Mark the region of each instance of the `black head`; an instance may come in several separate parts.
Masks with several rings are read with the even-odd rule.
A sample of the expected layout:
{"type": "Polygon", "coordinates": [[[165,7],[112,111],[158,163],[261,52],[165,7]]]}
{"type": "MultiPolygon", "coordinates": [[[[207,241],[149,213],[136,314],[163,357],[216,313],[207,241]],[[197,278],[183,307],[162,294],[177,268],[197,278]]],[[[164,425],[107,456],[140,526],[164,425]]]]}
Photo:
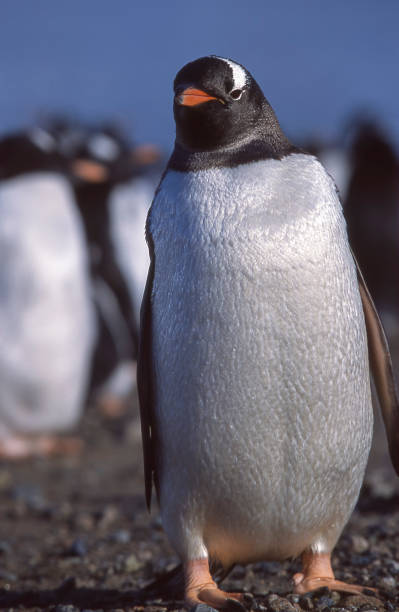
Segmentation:
{"type": "Polygon", "coordinates": [[[31,128],[33,129],[10,134],[4,137],[0,142],[0,178],[5,179],[25,175],[23,174],[38,172],[65,172],[66,168],[66,162],[62,155],[58,151],[55,139],[46,131],[40,128],[31,128]]]}
{"type": "MultiPolygon", "coordinates": [[[[252,75],[241,65],[231,60],[213,56],[207,56],[188,63],[178,73],[174,82],[174,113],[176,124],[176,148],[169,165],[180,169],[183,154],[219,152],[224,160],[221,165],[232,165],[252,160],[248,158],[248,146],[255,157],[275,157],[280,158],[294,149],[282,132],[275,114],[252,75]],[[237,150],[241,150],[245,159],[241,160],[237,150]],[[230,159],[226,161],[225,151],[230,159]]],[[[213,162],[207,165],[219,165],[213,162]]]]}

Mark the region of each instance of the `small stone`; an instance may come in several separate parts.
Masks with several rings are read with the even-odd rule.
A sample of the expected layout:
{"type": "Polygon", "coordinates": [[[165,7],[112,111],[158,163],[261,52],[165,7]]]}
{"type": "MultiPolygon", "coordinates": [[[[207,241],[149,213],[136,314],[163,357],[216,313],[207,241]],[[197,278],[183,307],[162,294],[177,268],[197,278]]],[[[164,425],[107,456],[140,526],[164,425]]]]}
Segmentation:
{"type": "Polygon", "coordinates": [[[275,594],[274,595],[273,593],[269,595],[267,599],[268,601],[268,603],[273,603],[271,602],[275,601],[279,599],[279,596],[275,594]]]}
{"type": "Polygon", "coordinates": [[[351,565],[357,567],[365,567],[369,565],[373,562],[376,557],[374,554],[370,553],[371,554],[353,555],[351,557],[351,565]]]}
{"type": "Polygon", "coordinates": [[[395,587],[396,585],[396,581],[394,577],[390,576],[385,576],[379,580],[379,584],[384,588],[386,588],[390,589],[395,587]]]}
{"type": "Polygon", "coordinates": [[[290,603],[288,599],[280,597],[274,594],[268,596],[268,603],[269,609],[275,612],[296,612],[295,606],[290,603]]]}
{"type": "Polygon", "coordinates": [[[81,512],[76,516],[75,523],[76,527],[80,530],[88,531],[94,528],[95,522],[95,521],[92,515],[86,512],[81,512]]]}
{"type": "Polygon", "coordinates": [[[322,595],[318,600],[317,605],[317,609],[322,610],[326,608],[329,609],[336,603],[333,598],[329,595],[322,595]]]}
{"type": "Polygon", "coordinates": [[[25,504],[28,509],[36,511],[40,511],[46,508],[47,504],[40,489],[36,486],[31,484],[21,484],[13,487],[12,492],[12,496],[17,502],[21,502],[25,504]]]}
{"type": "Polygon", "coordinates": [[[132,573],[137,571],[143,567],[143,563],[137,558],[135,554],[132,554],[125,558],[124,563],[124,570],[127,572],[132,573]]]}
{"type": "Polygon", "coordinates": [[[160,515],[159,515],[155,517],[154,518],[151,522],[151,527],[158,530],[162,530],[162,520],[160,515]]]}
{"type": "Polygon", "coordinates": [[[68,556],[73,556],[84,557],[87,553],[87,545],[84,540],[80,538],[76,538],[71,545],[67,550],[65,554],[68,556]]]}
{"type": "Polygon", "coordinates": [[[117,543],[126,544],[130,542],[131,538],[130,532],[127,530],[123,529],[119,529],[111,534],[110,539],[117,543]]]}
{"type": "Polygon", "coordinates": [[[117,506],[111,504],[106,506],[100,517],[98,525],[103,528],[107,527],[113,523],[118,519],[119,515],[119,511],[117,506]]]}
{"type": "Polygon", "coordinates": [[[79,612],[79,608],[76,607],[72,605],[63,605],[59,604],[54,608],[54,612],[79,612]]]}
{"type": "Polygon", "coordinates": [[[191,608],[189,612],[218,612],[213,608],[211,607],[206,604],[197,604],[191,608]]]}
{"type": "Polygon", "coordinates": [[[14,574],[10,572],[0,569],[0,580],[3,580],[7,582],[13,582],[17,581],[17,576],[14,574]]]}
{"type": "Polygon", "coordinates": [[[8,554],[11,552],[11,548],[10,544],[6,541],[4,540],[0,540],[0,554],[8,554]]]}
{"type": "Polygon", "coordinates": [[[394,560],[390,560],[388,561],[390,568],[390,569],[394,574],[398,574],[399,572],[399,562],[398,562],[394,560]]]}
{"type": "Polygon", "coordinates": [[[352,535],[351,539],[353,552],[357,554],[361,554],[365,552],[369,549],[369,544],[367,540],[363,536],[357,535],[352,535]]]}

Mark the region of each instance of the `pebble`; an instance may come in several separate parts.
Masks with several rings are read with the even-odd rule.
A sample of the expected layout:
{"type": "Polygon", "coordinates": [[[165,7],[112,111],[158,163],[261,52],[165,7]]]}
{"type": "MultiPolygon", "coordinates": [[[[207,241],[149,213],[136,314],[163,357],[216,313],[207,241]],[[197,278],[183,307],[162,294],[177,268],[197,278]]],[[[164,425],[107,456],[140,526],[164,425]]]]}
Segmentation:
{"type": "Polygon", "coordinates": [[[119,510],[117,506],[111,504],[106,506],[100,517],[99,524],[100,527],[107,527],[116,521],[119,517],[119,510]]]}
{"type": "Polygon", "coordinates": [[[131,536],[129,531],[124,529],[120,529],[110,534],[110,539],[115,542],[123,544],[129,543],[131,540],[131,536]]]}
{"type": "Polygon", "coordinates": [[[142,568],[144,564],[137,558],[135,554],[132,554],[125,558],[124,563],[124,570],[127,572],[132,573],[142,568]]]}
{"type": "Polygon", "coordinates": [[[389,560],[388,562],[391,570],[393,573],[398,574],[399,572],[399,562],[398,562],[394,560],[389,560]]]}
{"type": "Polygon", "coordinates": [[[87,512],[80,512],[76,517],[75,522],[75,526],[80,530],[88,531],[94,528],[95,524],[95,521],[93,516],[87,512]]]}
{"type": "Polygon", "coordinates": [[[86,542],[81,538],[76,538],[71,545],[66,551],[65,554],[68,556],[73,556],[84,557],[87,553],[88,551],[86,542]]]}
{"type": "Polygon", "coordinates": [[[324,608],[330,609],[335,603],[337,603],[331,596],[327,595],[323,595],[318,599],[317,604],[317,609],[320,610],[324,610],[324,608]]]}
{"type": "Polygon", "coordinates": [[[376,556],[373,552],[369,554],[355,555],[351,555],[351,559],[350,561],[352,566],[363,567],[365,567],[369,565],[375,560],[376,556]]]}
{"type": "Polygon", "coordinates": [[[154,529],[158,530],[162,530],[163,526],[162,525],[162,519],[160,515],[157,515],[151,522],[151,527],[154,529]]]}
{"type": "Polygon", "coordinates": [[[0,554],[8,554],[11,552],[11,548],[10,544],[6,541],[4,540],[0,540],[0,554]]]}
{"type": "Polygon", "coordinates": [[[352,548],[353,552],[357,554],[361,554],[365,552],[369,549],[369,543],[365,537],[358,535],[352,535],[351,540],[352,548]]]}
{"type": "Polygon", "coordinates": [[[288,601],[288,599],[273,594],[268,596],[268,608],[274,612],[296,612],[296,607],[288,601]]]}
{"type": "Polygon", "coordinates": [[[12,488],[11,493],[12,497],[17,501],[24,503],[28,509],[38,511],[44,510],[48,507],[47,503],[39,487],[28,483],[24,484],[16,485],[12,488]]]}
{"type": "Polygon", "coordinates": [[[10,572],[0,569],[0,580],[3,580],[9,582],[13,582],[17,581],[17,576],[14,574],[10,572]]]}
{"type": "Polygon", "coordinates": [[[383,588],[387,588],[390,589],[395,587],[397,583],[396,579],[394,577],[390,576],[386,576],[382,578],[381,578],[379,582],[379,583],[383,588]]]}
{"type": "Polygon", "coordinates": [[[76,607],[72,605],[62,605],[58,604],[54,609],[54,612],[79,612],[79,608],[76,607]]]}

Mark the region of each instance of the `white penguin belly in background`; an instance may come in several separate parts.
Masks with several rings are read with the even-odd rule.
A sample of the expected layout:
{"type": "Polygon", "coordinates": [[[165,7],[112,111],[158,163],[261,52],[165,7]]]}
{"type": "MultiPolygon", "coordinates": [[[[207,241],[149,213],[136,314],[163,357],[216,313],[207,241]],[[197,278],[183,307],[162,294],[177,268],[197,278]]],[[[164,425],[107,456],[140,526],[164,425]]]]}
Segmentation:
{"type": "Polygon", "coordinates": [[[151,183],[143,178],[137,178],[128,183],[117,186],[111,194],[110,204],[111,218],[111,233],[118,262],[126,279],[133,305],[137,328],[140,322],[140,307],[143,295],[149,264],[148,248],[145,239],[145,225],[148,212],[154,193],[151,183]]]}
{"type": "Polygon", "coordinates": [[[80,416],[87,388],[94,330],[88,278],[86,250],[81,226],[72,200],[73,196],[67,182],[57,174],[37,173],[9,180],[2,185],[0,193],[0,258],[2,262],[0,280],[0,437],[14,433],[33,433],[62,430],[74,426],[80,416]]]}
{"type": "Polygon", "coordinates": [[[155,246],[155,271],[153,287],[153,351],[156,386],[155,407],[159,448],[158,466],[161,513],[168,537],[184,560],[210,555],[225,564],[269,558],[282,559],[300,554],[308,546],[316,552],[331,551],[357,500],[371,443],[372,421],[366,335],[355,269],[349,250],[341,208],[333,185],[316,159],[297,153],[282,160],[270,160],[234,167],[183,173],[168,170],[152,209],[149,226],[155,246]]]}

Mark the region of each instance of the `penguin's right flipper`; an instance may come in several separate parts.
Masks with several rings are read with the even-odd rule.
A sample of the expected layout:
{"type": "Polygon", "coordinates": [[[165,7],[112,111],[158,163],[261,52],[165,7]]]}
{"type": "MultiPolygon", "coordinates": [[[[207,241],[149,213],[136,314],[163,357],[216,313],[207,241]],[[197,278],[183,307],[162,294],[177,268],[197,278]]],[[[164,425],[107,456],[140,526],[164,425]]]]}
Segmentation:
{"type": "Polygon", "coordinates": [[[356,260],[353,255],[356,266],[360,294],[363,306],[367,333],[370,365],[380,405],[387,436],[390,454],[395,471],[399,476],[399,401],[393,374],[392,362],[385,333],[374,304],[356,260]]]}
{"type": "Polygon", "coordinates": [[[137,371],[137,383],[139,399],[144,461],[145,489],[147,506],[149,511],[151,506],[152,486],[155,476],[155,451],[153,407],[154,398],[153,379],[152,340],[152,315],[151,302],[155,265],[155,257],[152,237],[149,228],[150,212],[147,219],[146,236],[150,254],[150,265],[140,313],[140,332],[137,371]]]}

